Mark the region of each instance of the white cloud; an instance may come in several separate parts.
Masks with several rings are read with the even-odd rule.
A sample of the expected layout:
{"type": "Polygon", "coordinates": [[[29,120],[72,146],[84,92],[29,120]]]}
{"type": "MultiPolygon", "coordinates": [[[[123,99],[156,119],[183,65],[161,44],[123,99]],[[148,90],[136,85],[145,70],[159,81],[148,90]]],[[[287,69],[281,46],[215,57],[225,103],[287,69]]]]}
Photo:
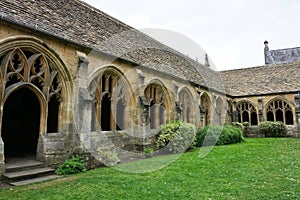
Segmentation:
{"type": "Polygon", "coordinates": [[[165,0],[140,1],[134,0],[129,0],[125,1],[117,0],[106,1],[102,0],[84,0],[112,16],[138,29],[143,28],[158,28],[169,29],[173,31],[178,32],[190,38],[196,42],[208,52],[219,70],[225,69],[264,65],[263,50],[264,46],[263,44],[264,40],[269,40],[271,49],[286,48],[291,47],[300,46],[299,41],[300,29],[298,25],[300,17],[300,2],[296,0],[250,0],[211,0],[207,1],[201,0],[187,0],[183,1],[165,0]]]}

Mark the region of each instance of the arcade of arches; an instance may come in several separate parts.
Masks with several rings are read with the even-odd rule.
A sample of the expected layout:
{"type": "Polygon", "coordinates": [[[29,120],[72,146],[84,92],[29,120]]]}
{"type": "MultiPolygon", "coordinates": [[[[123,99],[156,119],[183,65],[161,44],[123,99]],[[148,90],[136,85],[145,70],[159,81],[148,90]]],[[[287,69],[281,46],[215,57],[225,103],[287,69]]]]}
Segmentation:
{"type": "MultiPolygon", "coordinates": [[[[108,132],[112,135],[132,130],[139,131],[137,127],[141,127],[145,130],[157,130],[162,125],[173,119],[178,119],[195,124],[198,128],[211,124],[218,124],[229,123],[233,121],[248,122],[254,127],[260,122],[265,120],[276,121],[282,121],[287,125],[293,128],[297,124],[296,105],[294,100],[281,96],[264,97],[238,99],[217,92],[213,92],[199,86],[187,85],[179,80],[175,84],[172,77],[162,79],[159,73],[148,73],[142,70],[142,76],[134,70],[130,70],[132,66],[123,64],[108,65],[89,70],[96,72],[88,74],[86,70],[89,66],[88,58],[76,57],[71,61],[77,65],[65,67],[64,60],[52,52],[30,46],[20,45],[5,49],[0,53],[1,66],[0,71],[0,98],[1,108],[0,112],[1,124],[0,157],[4,163],[7,158],[18,156],[31,155],[50,164],[60,163],[73,152],[84,149],[81,144],[85,142],[91,145],[98,142],[99,132],[108,132]],[[84,142],[78,140],[78,133],[84,137],[84,142]],[[77,75],[70,78],[73,71],[77,75]],[[91,80],[92,86],[85,80],[91,80]],[[125,73],[127,69],[131,73],[125,73]],[[260,100],[264,98],[264,103],[260,100]]],[[[129,141],[128,137],[123,141],[129,141]]],[[[114,139],[118,142],[121,139],[114,139]]]]}

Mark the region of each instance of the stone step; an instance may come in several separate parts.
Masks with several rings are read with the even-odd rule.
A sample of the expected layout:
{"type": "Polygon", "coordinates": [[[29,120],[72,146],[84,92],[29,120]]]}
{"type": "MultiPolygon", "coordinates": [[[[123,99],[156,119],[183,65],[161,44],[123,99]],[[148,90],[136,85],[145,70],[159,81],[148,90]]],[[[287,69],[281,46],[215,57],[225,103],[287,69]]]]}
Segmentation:
{"type": "Polygon", "coordinates": [[[11,182],[10,185],[14,186],[18,186],[30,184],[40,182],[56,179],[60,177],[61,176],[55,175],[47,175],[49,176],[45,176],[31,179],[15,182],[11,182]]]}
{"type": "Polygon", "coordinates": [[[8,172],[3,174],[3,178],[9,182],[13,182],[26,179],[30,179],[34,178],[51,174],[53,174],[55,170],[51,168],[47,167],[40,167],[42,168],[38,168],[25,170],[13,172],[8,172]]]}
{"type": "Polygon", "coordinates": [[[44,165],[44,163],[37,161],[33,160],[29,160],[29,161],[20,162],[16,163],[6,163],[5,166],[5,171],[8,172],[14,172],[26,170],[37,168],[43,167],[44,165]]]}

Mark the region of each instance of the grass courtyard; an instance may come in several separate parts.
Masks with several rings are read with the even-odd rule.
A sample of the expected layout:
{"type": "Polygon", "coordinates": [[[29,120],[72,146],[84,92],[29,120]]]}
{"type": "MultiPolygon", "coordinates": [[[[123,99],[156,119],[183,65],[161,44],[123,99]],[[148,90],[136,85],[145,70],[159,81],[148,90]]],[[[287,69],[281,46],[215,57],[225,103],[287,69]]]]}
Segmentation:
{"type": "Polygon", "coordinates": [[[0,199],[61,199],[65,200],[70,199],[178,199],[246,199],[290,199],[300,199],[300,139],[264,138],[262,139],[248,139],[243,143],[225,146],[216,146],[205,158],[199,158],[199,153],[200,149],[193,150],[183,155],[178,159],[162,169],[146,173],[130,173],[119,171],[121,168],[125,171],[132,169],[143,170],[161,164],[167,163],[173,159],[175,155],[157,157],[124,164],[117,170],[110,168],[102,168],[71,176],[52,181],[20,187],[4,188],[0,189],[0,199]]]}

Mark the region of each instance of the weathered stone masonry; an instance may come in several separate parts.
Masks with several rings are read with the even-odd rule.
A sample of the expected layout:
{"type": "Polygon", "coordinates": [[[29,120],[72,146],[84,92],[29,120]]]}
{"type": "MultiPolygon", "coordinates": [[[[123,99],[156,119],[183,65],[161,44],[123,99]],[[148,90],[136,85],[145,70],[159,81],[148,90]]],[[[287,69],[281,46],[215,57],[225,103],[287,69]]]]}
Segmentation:
{"type": "MultiPolygon", "coordinates": [[[[280,51],[265,49],[266,65],[257,67],[217,72],[211,69],[208,62],[204,65],[185,56],[106,14],[78,0],[36,1],[5,0],[0,2],[0,57],[1,61],[0,78],[0,129],[0,175],[4,172],[6,159],[12,156],[22,156],[30,154],[50,165],[57,166],[74,153],[92,155],[99,146],[114,144],[123,151],[138,152],[143,144],[148,144],[160,126],[173,119],[179,119],[202,127],[209,124],[222,124],[237,121],[249,121],[255,130],[259,122],[266,120],[280,120],[286,122],[291,134],[298,136],[300,117],[299,82],[299,60],[295,59],[298,49],[280,51]],[[32,112],[25,112],[21,107],[28,107],[32,112]],[[289,58],[284,58],[285,53],[289,58]]],[[[91,159],[89,165],[96,166],[91,159]]]]}

